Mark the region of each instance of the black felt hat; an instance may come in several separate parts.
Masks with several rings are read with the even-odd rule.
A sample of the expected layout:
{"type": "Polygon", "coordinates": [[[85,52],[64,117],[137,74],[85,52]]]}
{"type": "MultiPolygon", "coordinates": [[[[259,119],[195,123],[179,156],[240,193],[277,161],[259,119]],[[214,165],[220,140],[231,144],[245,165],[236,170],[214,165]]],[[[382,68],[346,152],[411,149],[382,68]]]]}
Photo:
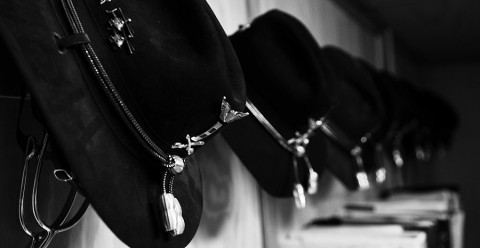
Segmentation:
{"type": "Polygon", "coordinates": [[[368,155],[373,155],[369,158],[368,156],[365,164],[367,172],[378,182],[383,182],[386,178],[387,169],[384,161],[385,153],[389,151],[386,148],[389,141],[394,136],[397,127],[394,124],[394,115],[395,111],[392,97],[386,92],[390,80],[394,80],[394,76],[383,69],[377,69],[370,63],[360,58],[356,59],[368,73],[371,77],[375,86],[374,92],[375,91],[380,99],[381,104],[381,108],[379,108],[380,120],[380,124],[371,142],[367,143],[364,150],[368,150],[368,155]]]}
{"type": "Polygon", "coordinates": [[[410,146],[415,149],[415,157],[419,160],[425,160],[427,161],[440,156],[444,153],[451,147],[454,134],[459,124],[459,117],[457,112],[453,106],[445,99],[431,90],[423,89],[418,91],[418,106],[416,109],[418,125],[414,133],[411,138],[411,142],[410,146]]]}
{"type": "Polygon", "coordinates": [[[271,10],[256,18],[248,25],[234,34],[230,38],[241,64],[245,77],[249,102],[247,106],[250,112],[249,116],[233,124],[231,128],[222,133],[229,144],[263,189],[271,195],[277,197],[291,197],[295,185],[303,185],[304,189],[308,187],[309,169],[304,158],[309,158],[312,169],[319,174],[324,170],[325,160],[323,141],[316,132],[321,119],[328,111],[336,95],[333,85],[328,83],[333,75],[327,68],[325,58],[317,42],[305,26],[297,18],[279,10],[271,10]],[[305,155],[295,152],[305,148],[305,155]]]}
{"type": "Polygon", "coordinates": [[[117,1],[93,0],[13,1],[0,1],[0,41],[15,60],[2,63],[15,63],[22,74],[14,76],[25,83],[37,110],[36,114],[51,134],[55,155],[69,172],[101,218],[118,237],[131,247],[185,247],[193,237],[197,229],[202,211],[202,192],[199,166],[209,166],[190,163],[189,156],[226,124],[241,117],[245,106],[244,78],[234,50],[215,16],[205,1],[117,1]],[[177,202],[182,207],[184,217],[169,215],[172,211],[179,211],[177,202]]]}
{"type": "Polygon", "coordinates": [[[322,50],[326,57],[329,65],[336,75],[337,80],[333,82],[339,89],[339,96],[332,110],[325,119],[325,124],[322,129],[329,140],[327,144],[328,154],[328,168],[348,189],[353,190],[370,187],[370,180],[368,180],[366,162],[372,161],[373,152],[368,144],[376,140],[380,129],[384,112],[381,98],[372,78],[357,60],[357,59],[339,47],[330,45],[324,46],[322,50]]]}
{"type": "Polygon", "coordinates": [[[377,75],[381,78],[379,87],[388,107],[389,111],[388,112],[389,128],[383,143],[384,150],[391,163],[397,168],[402,168],[406,162],[407,153],[411,153],[413,150],[413,144],[407,144],[406,137],[413,133],[415,133],[418,128],[419,93],[419,89],[409,81],[392,73],[385,70],[380,70],[377,75]]]}

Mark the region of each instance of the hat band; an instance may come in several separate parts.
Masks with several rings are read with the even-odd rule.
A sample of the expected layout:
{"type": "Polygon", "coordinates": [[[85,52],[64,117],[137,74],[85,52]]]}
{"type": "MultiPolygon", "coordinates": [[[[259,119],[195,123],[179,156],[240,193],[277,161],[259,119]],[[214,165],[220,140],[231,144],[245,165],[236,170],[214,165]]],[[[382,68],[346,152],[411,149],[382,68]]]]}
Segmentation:
{"type": "Polygon", "coordinates": [[[206,131],[199,135],[192,137],[188,134],[186,136],[187,143],[185,144],[178,142],[171,146],[172,149],[186,149],[188,155],[191,155],[194,151],[194,146],[200,146],[205,144],[203,140],[215,133],[226,124],[228,124],[249,115],[246,113],[240,112],[232,109],[230,104],[226,100],[225,95],[222,100],[220,113],[219,120],[210,128],[206,131]]]}
{"type": "Polygon", "coordinates": [[[320,127],[323,118],[316,121],[312,119],[309,119],[309,127],[306,132],[302,134],[299,132],[295,133],[296,137],[292,138],[287,141],[273,126],[248,98],[245,105],[255,118],[277,142],[279,145],[292,154],[292,160],[294,172],[294,179],[295,181],[293,190],[293,194],[297,208],[305,208],[305,196],[303,187],[300,182],[298,171],[298,159],[303,158],[308,168],[309,174],[309,186],[307,191],[310,195],[316,193],[317,189],[317,185],[318,175],[312,167],[307,155],[306,154],[306,147],[309,142],[309,138],[314,134],[314,130],[320,127]]]}

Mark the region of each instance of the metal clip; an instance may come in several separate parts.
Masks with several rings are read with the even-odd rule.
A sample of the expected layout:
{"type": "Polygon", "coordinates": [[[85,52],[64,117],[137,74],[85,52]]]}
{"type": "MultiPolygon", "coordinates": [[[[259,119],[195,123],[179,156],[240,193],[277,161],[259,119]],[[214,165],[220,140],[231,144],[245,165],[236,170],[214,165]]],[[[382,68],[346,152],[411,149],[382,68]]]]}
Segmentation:
{"type": "Polygon", "coordinates": [[[226,101],[226,97],[224,96],[222,100],[221,106],[220,121],[216,122],[213,126],[203,133],[199,135],[195,136],[190,139],[193,141],[199,141],[208,137],[217,131],[226,123],[228,123],[227,124],[240,119],[244,117],[249,115],[248,111],[247,113],[236,111],[232,109],[230,104],[226,101]]]}
{"type": "Polygon", "coordinates": [[[357,165],[358,172],[356,173],[356,177],[358,185],[361,190],[370,188],[370,184],[369,181],[368,176],[365,170],[363,161],[362,156],[362,150],[360,146],[355,146],[350,152],[351,154],[354,158],[357,165]]]}
{"type": "Polygon", "coordinates": [[[298,209],[302,209],[306,207],[306,199],[303,186],[299,183],[296,183],[294,186],[293,191],[293,195],[295,200],[295,204],[298,209]]]}
{"type": "Polygon", "coordinates": [[[297,161],[298,157],[294,156],[292,156],[293,170],[294,182],[293,189],[292,193],[294,198],[296,207],[299,209],[305,208],[306,204],[306,200],[305,193],[304,189],[300,181],[300,179],[298,171],[298,163],[297,161]]]}
{"type": "Polygon", "coordinates": [[[308,158],[308,156],[303,156],[304,160],[307,166],[309,171],[308,184],[307,192],[310,196],[311,195],[315,194],[318,190],[318,174],[313,168],[308,158]]]}
{"type": "MultiPolygon", "coordinates": [[[[310,142],[309,138],[314,134],[315,129],[319,128],[323,123],[323,118],[318,120],[314,120],[310,118],[309,121],[309,127],[307,131],[303,134],[296,132],[295,135],[297,137],[291,139],[287,141],[288,145],[292,148],[295,157],[299,158],[303,158],[308,168],[309,173],[308,182],[308,186],[307,193],[311,195],[316,193],[318,189],[318,173],[313,169],[306,153],[306,147],[310,142]]],[[[301,203],[300,196],[295,196],[295,194],[300,195],[298,187],[299,186],[295,186],[294,193],[297,203],[297,207],[301,203]]],[[[297,169],[297,163],[294,157],[294,168],[297,169]]],[[[303,186],[302,191],[303,193],[303,186]]]]}
{"type": "Polygon", "coordinates": [[[309,138],[313,135],[315,130],[323,124],[323,118],[316,120],[309,118],[309,126],[308,130],[304,133],[302,134],[298,132],[295,133],[296,138],[292,138],[287,141],[288,144],[292,146],[297,157],[302,157],[304,156],[306,151],[306,147],[309,143],[309,138]]]}

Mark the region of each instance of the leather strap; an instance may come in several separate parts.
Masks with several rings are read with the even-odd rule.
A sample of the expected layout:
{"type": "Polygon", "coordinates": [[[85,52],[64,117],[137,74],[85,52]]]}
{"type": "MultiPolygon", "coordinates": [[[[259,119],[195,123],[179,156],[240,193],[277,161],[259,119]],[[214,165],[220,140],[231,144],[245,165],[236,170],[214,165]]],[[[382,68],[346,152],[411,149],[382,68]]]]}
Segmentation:
{"type": "Polygon", "coordinates": [[[76,34],[69,35],[69,36],[58,39],[58,44],[61,49],[65,49],[74,47],[80,45],[88,43],[90,43],[90,40],[87,34],[85,33],[74,33],[76,34]]]}

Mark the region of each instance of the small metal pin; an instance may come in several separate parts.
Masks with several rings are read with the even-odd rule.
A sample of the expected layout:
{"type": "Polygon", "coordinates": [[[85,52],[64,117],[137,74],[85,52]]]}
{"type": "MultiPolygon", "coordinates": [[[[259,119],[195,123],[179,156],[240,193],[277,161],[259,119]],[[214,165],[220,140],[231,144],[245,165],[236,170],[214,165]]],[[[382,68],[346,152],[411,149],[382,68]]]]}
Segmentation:
{"type": "Polygon", "coordinates": [[[118,48],[120,48],[125,44],[127,45],[129,53],[133,55],[134,49],[129,40],[130,39],[134,38],[134,33],[129,24],[133,21],[129,18],[126,18],[120,8],[116,8],[111,10],[106,10],[106,13],[111,14],[112,18],[108,22],[109,27],[108,28],[112,33],[108,40],[118,48]]]}
{"type": "Polygon", "coordinates": [[[221,112],[219,118],[220,120],[216,123],[213,126],[203,133],[199,135],[195,136],[190,139],[193,141],[199,141],[208,137],[217,131],[226,123],[228,123],[227,124],[240,119],[246,116],[248,116],[249,112],[245,113],[233,110],[230,104],[226,101],[226,97],[224,96],[222,100],[221,107],[221,112]]]}
{"type": "Polygon", "coordinates": [[[119,18],[117,17],[114,18],[110,20],[109,21],[110,26],[114,28],[118,31],[121,31],[123,28],[125,24],[125,22],[119,18]]]}
{"type": "Polygon", "coordinates": [[[121,48],[123,45],[125,41],[125,38],[118,34],[115,34],[111,36],[110,35],[109,40],[110,42],[115,45],[119,48],[121,48]]]}
{"type": "Polygon", "coordinates": [[[187,142],[186,144],[183,144],[179,142],[177,142],[170,148],[177,149],[186,149],[188,155],[191,155],[194,151],[193,145],[194,146],[201,146],[205,144],[205,142],[203,141],[195,141],[191,139],[190,135],[187,134],[186,136],[187,142]]]}
{"type": "Polygon", "coordinates": [[[226,101],[226,97],[224,96],[222,100],[221,109],[220,120],[225,123],[230,123],[237,120],[249,115],[249,113],[247,112],[245,113],[237,111],[232,109],[230,104],[226,101]]]}
{"type": "Polygon", "coordinates": [[[112,10],[106,10],[106,12],[112,15],[112,20],[111,18],[109,22],[110,26],[118,31],[124,31],[127,38],[133,38],[133,34],[134,34],[133,30],[129,25],[132,21],[132,19],[128,18],[125,17],[121,8],[116,8],[112,10]]]}

